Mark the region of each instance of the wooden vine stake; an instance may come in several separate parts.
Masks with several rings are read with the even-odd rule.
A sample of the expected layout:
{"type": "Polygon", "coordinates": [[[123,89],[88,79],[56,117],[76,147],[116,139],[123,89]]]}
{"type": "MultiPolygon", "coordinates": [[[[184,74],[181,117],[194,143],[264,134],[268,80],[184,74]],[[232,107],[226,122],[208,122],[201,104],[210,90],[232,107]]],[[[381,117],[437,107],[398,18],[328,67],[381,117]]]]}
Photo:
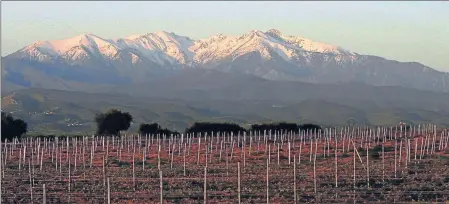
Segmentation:
{"type": "Polygon", "coordinates": [[[92,141],[91,152],[90,167],[91,169],[92,167],[92,166],[94,155],[94,137],[92,137],[92,141]]]}
{"type": "Polygon", "coordinates": [[[301,158],[302,148],[303,140],[304,136],[300,136],[301,138],[300,142],[300,146],[298,159],[298,163],[300,166],[301,162],[301,158]]]}
{"type": "MultiPolygon", "coordinates": [[[[85,146],[87,145],[87,138],[85,139],[84,137],[83,139],[83,148],[82,152],[83,151],[82,155],[83,161],[83,179],[85,179],[85,173],[86,175],[85,166],[85,146]]],[[[56,163],[57,165],[57,162],[56,163]]]]}
{"type": "Polygon", "coordinates": [[[227,149],[225,150],[226,156],[226,174],[228,178],[229,175],[229,159],[227,149]]]}
{"type": "Polygon", "coordinates": [[[42,171],[43,163],[43,156],[44,152],[42,149],[41,153],[40,162],[40,171],[42,171]]]}
{"type": "Polygon", "coordinates": [[[162,171],[160,170],[159,170],[160,185],[160,204],[163,204],[163,182],[162,177],[163,179],[162,175],[162,171]]]}
{"type": "Polygon", "coordinates": [[[403,150],[402,145],[402,140],[401,138],[399,149],[399,168],[402,169],[401,167],[402,159],[402,148],[403,150]]]}
{"type": "Polygon", "coordinates": [[[46,204],[46,187],[44,183],[43,186],[43,204],[46,204]]]}
{"type": "Polygon", "coordinates": [[[107,181],[107,203],[110,204],[111,203],[110,190],[110,180],[108,176],[107,181]]]}
{"type": "Polygon", "coordinates": [[[405,142],[405,169],[409,168],[408,167],[408,155],[409,157],[408,152],[408,148],[409,150],[408,146],[409,148],[408,139],[406,139],[405,142]]]}
{"type": "Polygon", "coordinates": [[[208,203],[207,202],[207,166],[205,166],[204,169],[204,204],[208,203]]]}
{"type": "Polygon", "coordinates": [[[394,163],[395,167],[394,168],[394,175],[396,179],[397,177],[397,141],[395,138],[395,142],[394,146],[395,144],[394,150],[395,148],[394,163]]]}
{"type": "Polygon", "coordinates": [[[335,186],[337,189],[338,185],[338,166],[337,153],[338,145],[337,140],[337,136],[335,136],[335,186]]]}
{"type": "Polygon", "coordinates": [[[105,157],[103,154],[102,167],[102,172],[103,176],[102,174],[103,178],[103,186],[106,186],[106,181],[105,166],[105,157]]]}
{"type": "Polygon", "coordinates": [[[294,161],[293,164],[294,169],[293,167],[294,175],[293,173],[294,177],[293,175],[294,178],[293,181],[294,179],[294,202],[295,204],[297,203],[297,199],[296,184],[296,158],[294,154],[293,159],[294,161]]]}
{"type": "Polygon", "coordinates": [[[185,178],[186,175],[186,148],[184,148],[183,163],[183,174],[185,178]]]}
{"type": "Polygon", "coordinates": [[[354,198],[354,204],[355,202],[355,198],[356,182],[356,166],[355,168],[356,162],[356,157],[355,159],[356,151],[355,147],[354,145],[353,154],[353,182],[354,198]]]}
{"type": "MultiPolygon", "coordinates": [[[[171,157],[170,169],[173,169],[173,163],[175,150],[176,149],[172,148],[171,157]]],[[[206,162],[207,164],[207,161],[206,162]]]]}
{"type": "Polygon", "coordinates": [[[266,198],[267,204],[269,204],[269,162],[267,158],[266,173],[267,180],[266,185],[266,198]]]}
{"type": "Polygon", "coordinates": [[[241,189],[240,174],[240,162],[238,162],[238,203],[240,204],[241,202],[241,189]]]}
{"type": "Polygon", "coordinates": [[[146,152],[146,148],[143,149],[142,164],[142,170],[144,171],[145,170],[145,166],[146,152]]]}
{"type": "Polygon", "coordinates": [[[199,137],[198,136],[198,141],[197,156],[197,165],[199,165],[200,153],[201,142],[201,138],[199,137]]]}
{"type": "Polygon", "coordinates": [[[316,165],[317,149],[317,140],[315,137],[316,142],[315,140],[315,151],[313,165],[314,165],[313,168],[314,174],[313,172],[314,182],[314,191],[315,195],[317,192],[317,188],[316,175],[316,165]]]}
{"type": "Polygon", "coordinates": [[[369,155],[368,146],[366,146],[366,152],[367,166],[367,184],[368,188],[370,188],[369,181],[369,155]]]}
{"type": "Polygon", "coordinates": [[[385,160],[384,147],[384,143],[382,143],[382,182],[385,182],[385,160]]]}
{"type": "Polygon", "coordinates": [[[415,143],[414,157],[415,162],[416,162],[417,156],[416,152],[417,154],[417,143],[418,139],[414,139],[415,143]]]}
{"type": "Polygon", "coordinates": [[[109,138],[107,138],[106,151],[106,164],[108,162],[109,152],[109,138]]]}
{"type": "Polygon", "coordinates": [[[71,172],[70,168],[71,170],[70,163],[70,157],[66,158],[68,159],[68,199],[70,204],[71,196],[70,198],[71,188],[71,172]]]}
{"type": "MultiPolygon", "coordinates": [[[[19,175],[21,175],[21,166],[22,154],[22,150],[20,147],[19,152],[19,159],[18,161],[19,165],[18,169],[19,167],[19,175]]],[[[1,188],[1,178],[0,180],[0,190],[1,188]]],[[[1,200],[1,191],[0,193],[0,202],[1,200]]],[[[1,158],[0,156],[0,160],[1,162],[1,158]]],[[[0,168],[1,170],[1,166],[0,164],[0,168]]]]}
{"type": "Polygon", "coordinates": [[[271,161],[271,144],[269,144],[268,149],[268,162],[270,165],[271,161]]]}
{"type": "Polygon", "coordinates": [[[159,141],[158,146],[158,170],[161,170],[160,155],[161,148],[160,143],[159,141]]]}
{"type": "Polygon", "coordinates": [[[135,157],[133,153],[133,161],[132,165],[133,177],[133,186],[135,192],[136,189],[136,185],[135,170],[135,157]]]}
{"type": "Polygon", "coordinates": [[[29,158],[29,171],[30,185],[30,189],[31,203],[33,203],[33,184],[32,180],[31,167],[31,162],[29,158]]]}
{"type": "Polygon", "coordinates": [[[291,144],[292,143],[288,142],[288,159],[289,167],[291,164],[291,144]]]}
{"type": "Polygon", "coordinates": [[[309,161],[312,162],[313,148],[313,140],[311,136],[309,137],[310,141],[310,152],[309,155],[310,153],[309,157],[310,155],[309,161]]]}

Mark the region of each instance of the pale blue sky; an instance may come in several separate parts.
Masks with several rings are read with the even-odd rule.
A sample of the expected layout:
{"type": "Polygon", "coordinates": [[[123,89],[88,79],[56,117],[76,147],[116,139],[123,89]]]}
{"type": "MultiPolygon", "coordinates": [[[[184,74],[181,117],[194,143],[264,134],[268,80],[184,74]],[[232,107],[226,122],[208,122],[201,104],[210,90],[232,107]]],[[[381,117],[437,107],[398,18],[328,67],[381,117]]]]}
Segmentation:
{"type": "Polygon", "coordinates": [[[277,2],[239,2],[235,1],[223,2],[97,2],[9,2],[1,2],[2,50],[1,54],[4,56],[38,40],[62,39],[89,32],[107,38],[115,38],[161,30],[170,31],[197,39],[220,33],[228,35],[239,35],[254,29],[265,31],[274,27],[285,34],[301,36],[335,45],[363,54],[371,54],[401,61],[416,61],[440,70],[449,71],[449,2],[300,2],[287,1],[277,2]]]}

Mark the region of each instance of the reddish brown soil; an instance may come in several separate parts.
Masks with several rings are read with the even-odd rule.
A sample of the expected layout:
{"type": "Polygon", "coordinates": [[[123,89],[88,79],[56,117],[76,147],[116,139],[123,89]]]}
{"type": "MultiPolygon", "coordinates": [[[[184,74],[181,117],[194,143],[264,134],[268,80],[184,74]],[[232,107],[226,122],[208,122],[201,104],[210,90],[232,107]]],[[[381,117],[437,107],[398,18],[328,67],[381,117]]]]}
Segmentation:
{"type": "MultiPolygon", "coordinates": [[[[337,161],[338,187],[335,187],[335,141],[331,139],[329,150],[324,140],[318,140],[316,160],[316,194],[314,182],[314,155],[310,158],[310,141],[305,141],[300,152],[300,138],[296,138],[294,148],[292,143],[290,165],[288,159],[288,142],[281,143],[279,154],[279,166],[277,145],[280,141],[270,144],[271,153],[269,173],[269,191],[270,203],[294,203],[293,156],[296,161],[296,181],[298,202],[331,203],[344,203],[356,201],[361,203],[374,202],[378,203],[423,201],[430,202],[443,202],[448,200],[449,190],[449,148],[438,150],[439,136],[436,141],[435,153],[424,154],[420,159],[421,136],[411,137],[410,161],[405,162],[407,157],[405,142],[403,142],[401,158],[399,160],[399,141],[397,145],[397,163],[396,176],[394,171],[395,163],[394,141],[385,141],[385,159],[373,140],[369,143],[369,186],[366,167],[367,163],[366,149],[361,149],[361,139],[357,138],[355,142],[360,158],[355,154],[355,184],[354,180],[354,163],[353,146],[345,140],[343,153],[343,141],[338,141],[337,161]],[[416,138],[418,142],[417,160],[414,159],[416,138]],[[326,146],[326,155],[323,149],[326,146]],[[300,163],[298,158],[301,153],[300,163]]],[[[144,170],[142,165],[143,151],[145,144],[144,137],[139,147],[136,136],[134,160],[135,186],[133,182],[133,148],[131,143],[124,143],[120,158],[116,140],[114,148],[110,140],[107,156],[101,140],[97,141],[92,168],[90,162],[91,141],[89,136],[84,156],[85,168],[83,168],[83,159],[80,153],[83,144],[79,141],[75,158],[74,146],[69,147],[70,167],[70,194],[69,187],[67,149],[64,142],[60,142],[59,147],[63,144],[62,157],[62,171],[56,171],[56,159],[52,157],[52,141],[44,151],[42,171],[34,153],[33,198],[34,203],[42,203],[43,184],[46,184],[47,203],[107,203],[107,183],[105,178],[110,178],[111,203],[158,203],[160,198],[158,159],[158,146],[155,139],[149,146],[144,170]],[[103,176],[103,155],[105,159],[105,176],[103,176]]],[[[266,171],[267,149],[262,136],[258,148],[256,136],[249,151],[249,138],[244,148],[245,157],[241,148],[235,144],[231,159],[231,143],[227,144],[226,152],[223,144],[222,157],[220,162],[220,143],[212,142],[213,150],[207,154],[207,203],[237,203],[237,162],[241,167],[241,203],[266,203],[266,171]],[[229,160],[227,166],[226,156],[229,160]]],[[[184,149],[180,150],[176,142],[172,168],[167,139],[161,149],[160,155],[163,178],[163,195],[164,203],[203,203],[204,168],[206,161],[205,143],[202,139],[199,162],[197,159],[198,149],[197,139],[193,139],[190,148],[190,154],[186,154],[186,173],[184,177],[184,149]]],[[[33,145],[27,142],[26,165],[22,164],[19,172],[19,155],[21,144],[16,145],[12,152],[8,150],[2,186],[2,201],[6,203],[30,203],[31,197],[29,167],[28,163],[33,145]]],[[[315,142],[311,149],[315,152],[315,142]]],[[[58,169],[60,156],[58,152],[58,169]]]]}

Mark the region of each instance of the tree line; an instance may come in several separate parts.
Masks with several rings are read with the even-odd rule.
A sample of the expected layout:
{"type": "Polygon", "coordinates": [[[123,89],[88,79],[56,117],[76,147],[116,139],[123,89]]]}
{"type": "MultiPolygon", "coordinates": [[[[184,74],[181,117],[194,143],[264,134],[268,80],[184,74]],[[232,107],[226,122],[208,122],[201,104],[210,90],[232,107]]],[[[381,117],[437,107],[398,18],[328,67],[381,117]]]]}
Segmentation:
{"type": "MultiPolygon", "coordinates": [[[[273,131],[278,131],[298,133],[301,130],[322,130],[321,126],[314,124],[300,124],[283,122],[263,124],[252,124],[248,130],[235,123],[201,122],[196,122],[185,130],[185,133],[193,133],[210,134],[219,132],[234,133],[234,134],[252,131],[254,132],[273,131]]],[[[99,135],[120,136],[120,132],[128,130],[133,122],[133,118],[131,114],[116,109],[112,109],[107,112],[96,114],[94,120],[96,124],[96,134],[99,135]]],[[[1,137],[2,141],[8,140],[10,141],[15,137],[19,138],[27,132],[28,124],[21,119],[15,119],[9,114],[2,112],[1,114],[2,118],[1,125],[1,137]]],[[[155,123],[147,124],[149,123],[141,123],[137,131],[141,134],[165,135],[180,134],[179,132],[173,131],[166,128],[162,128],[159,124],[155,123]]]]}
{"type": "MultiPolygon", "coordinates": [[[[214,132],[241,133],[251,131],[280,131],[297,133],[301,130],[322,130],[321,126],[314,124],[301,124],[282,122],[278,123],[260,124],[254,124],[248,129],[246,129],[237,124],[225,122],[224,123],[212,122],[195,122],[194,124],[186,129],[184,133],[194,133],[211,134],[214,132]]],[[[133,118],[129,113],[114,109],[104,113],[98,114],[95,118],[97,125],[97,134],[102,135],[120,135],[120,131],[125,131],[129,128],[133,118]]],[[[179,134],[179,132],[172,131],[165,128],[163,129],[159,124],[155,123],[150,124],[142,123],[139,127],[138,132],[141,134],[158,134],[162,135],[179,134]]]]}

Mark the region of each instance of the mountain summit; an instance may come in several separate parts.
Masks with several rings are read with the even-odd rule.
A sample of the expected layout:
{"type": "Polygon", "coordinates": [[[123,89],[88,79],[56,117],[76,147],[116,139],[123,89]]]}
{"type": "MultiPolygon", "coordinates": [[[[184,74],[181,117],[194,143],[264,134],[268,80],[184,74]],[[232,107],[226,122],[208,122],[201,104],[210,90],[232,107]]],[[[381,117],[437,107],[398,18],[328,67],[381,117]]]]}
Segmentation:
{"type": "Polygon", "coordinates": [[[312,83],[324,83],[359,82],[377,86],[400,86],[418,89],[449,92],[449,74],[440,72],[418,63],[400,62],[379,57],[359,54],[340,47],[295,36],[287,35],[275,29],[271,29],[265,32],[257,30],[253,30],[243,35],[234,37],[219,34],[206,39],[196,40],[170,32],[161,31],[139,35],[134,35],[117,39],[106,39],[93,34],[85,34],[62,40],[39,41],[23,48],[5,57],[2,69],[2,77],[9,83],[16,85],[29,87],[52,88],[61,87],[68,89],[73,86],[94,84],[109,85],[114,85],[146,82],[168,76],[189,68],[211,69],[223,72],[247,74],[270,80],[311,82],[312,83]]]}
{"type": "Polygon", "coordinates": [[[274,52],[289,62],[297,55],[303,55],[308,52],[310,53],[333,54],[348,57],[356,55],[339,47],[326,44],[299,37],[283,35],[279,30],[272,29],[265,32],[257,30],[253,30],[241,36],[235,37],[230,37],[219,34],[207,39],[195,40],[170,32],[160,31],[143,35],[133,35],[125,38],[113,39],[105,39],[90,33],[77,36],[68,39],[48,41],[39,41],[20,50],[13,54],[19,56],[19,58],[27,58],[41,61],[63,59],[69,61],[77,61],[85,57],[102,56],[107,59],[114,59],[118,52],[128,52],[137,56],[146,58],[160,65],[173,64],[186,64],[194,62],[200,64],[222,59],[232,56],[233,58],[252,52],[258,52],[262,54],[264,58],[271,59],[270,52],[274,52]]]}

